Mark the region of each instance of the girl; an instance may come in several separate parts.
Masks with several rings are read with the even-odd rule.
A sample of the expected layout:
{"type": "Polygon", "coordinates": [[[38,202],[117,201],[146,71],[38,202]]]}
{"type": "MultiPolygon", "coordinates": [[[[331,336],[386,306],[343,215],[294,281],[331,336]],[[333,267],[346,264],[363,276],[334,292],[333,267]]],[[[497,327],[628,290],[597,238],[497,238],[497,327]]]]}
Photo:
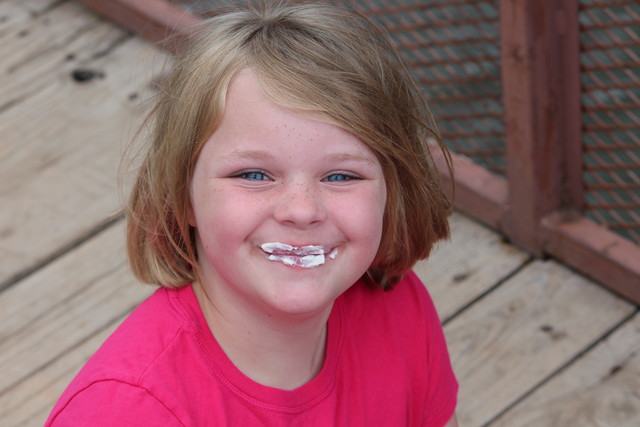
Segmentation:
{"type": "Polygon", "coordinates": [[[287,5],[282,3],[211,18],[198,27],[196,41],[182,52],[152,114],[155,128],[128,205],[128,251],[134,274],[143,281],[162,287],[136,309],[81,370],[52,411],[46,425],[319,426],[455,426],[456,384],[439,320],[426,289],[410,269],[417,260],[427,257],[434,242],[448,236],[447,216],[451,207],[440,188],[427,143],[439,140],[415,86],[382,33],[364,19],[352,13],[321,4],[287,5]]]}

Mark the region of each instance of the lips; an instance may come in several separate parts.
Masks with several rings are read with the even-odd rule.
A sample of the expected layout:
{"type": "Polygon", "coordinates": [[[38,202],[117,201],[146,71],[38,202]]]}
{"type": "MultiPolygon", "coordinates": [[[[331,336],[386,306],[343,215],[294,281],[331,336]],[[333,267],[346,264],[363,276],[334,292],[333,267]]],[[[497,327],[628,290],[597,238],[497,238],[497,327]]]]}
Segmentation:
{"type": "Polygon", "coordinates": [[[324,264],[327,256],[333,260],[338,254],[337,248],[319,245],[294,246],[277,242],[270,242],[260,245],[260,248],[266,253],[268,260],[277,261],[289,266],[304,268],[312,268],[324,264]]]}

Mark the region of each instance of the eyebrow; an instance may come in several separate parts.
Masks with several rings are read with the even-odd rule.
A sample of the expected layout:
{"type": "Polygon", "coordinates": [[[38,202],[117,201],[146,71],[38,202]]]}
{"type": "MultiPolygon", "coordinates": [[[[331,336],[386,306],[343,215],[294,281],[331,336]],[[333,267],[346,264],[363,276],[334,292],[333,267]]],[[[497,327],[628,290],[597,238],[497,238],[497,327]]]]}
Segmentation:
{"type": "Polygon", "coordinates": [[[245,160],[243,159],[252,160],[269,160],[275,157],[268,152],[261,150],[237,150],[222,156],[220,158],[221,161],[226,161],[245,160]]]}
{"type": "Polygon", "coordinates": [[[365,163],[370,164],[375,163],[371,157],[359,154],[349,153],[334,153],[326,156],[325,158],[330,161],[334,161],[338,162],[343,161],[353,161],[365,163]]]}
{"type": "MultiPolygon", "coordinates": [[[[226,162],[240,160],[254,160],[265,161],[274,159],[275,157],[267,151],[261,150],[237,150],[220,157],[221,161],[226,162]]],[[[369,164],[376,163],[371,157],[360,154],[344,152],[340,152],[338,153],[332,153],[325,156],[325,160],[332,162],[341,162],[352,161],[369,164]]]]}

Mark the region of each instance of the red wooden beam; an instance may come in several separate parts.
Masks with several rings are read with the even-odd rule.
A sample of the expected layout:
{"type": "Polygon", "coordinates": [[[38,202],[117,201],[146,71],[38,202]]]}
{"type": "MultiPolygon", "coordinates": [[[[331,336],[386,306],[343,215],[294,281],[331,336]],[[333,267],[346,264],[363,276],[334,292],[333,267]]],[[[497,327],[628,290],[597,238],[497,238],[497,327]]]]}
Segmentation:
{"type": "Polygon", "coordinates": [[[556,212],[544,218],[542,222],[543,234],[545,234],[545,251],[561,261],[578,269],[587,275],[637,304],[640,304],[640,246],[636,245],[624,238],[576,214],[556,212]]]}
{"type": "Polygon", "coordinates": [[[188,27],[200,21],[200,19],[177,7],[164,0],[78,0],[86,5],[123,26],[160,45],[166,49],[174,53],[179,49],[181,44],[188,38],[188,27]]]}
{"type": "Polygon", "coordinates": [[[492,173],[468,159],[455,153],[451,153],[455,183],[455,195],[452,190],[452,180],[448,170],[444,156],[439,150],[433,150],[434,161],[439,169],[443,186],[449,197],[453,197],[456,208],[465,212],[491,227],[498,230],[502,230],[508,195],[508,187],[505,179],[492,173]]]}
{"type": "Polygon", "coordinates": [[[513,242],[538,256],[544,253],[539,229],[542,218],[551,212],[560,209],[580,209],[582,201],[581,159],[582,155],[579,72],[579,56],[578,0],[500,0],[500,20],[503,92],[507,147],[507,179],[509,183],[509,211],[506,220],[506,232],[513,242]]]}

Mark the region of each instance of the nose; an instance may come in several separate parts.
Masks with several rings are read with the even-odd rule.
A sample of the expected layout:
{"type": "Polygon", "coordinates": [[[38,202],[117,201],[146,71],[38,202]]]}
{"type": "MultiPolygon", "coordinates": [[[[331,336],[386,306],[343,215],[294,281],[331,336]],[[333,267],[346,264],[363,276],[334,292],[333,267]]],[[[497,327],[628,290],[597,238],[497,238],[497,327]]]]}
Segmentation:
{"type": "Polygon", "coordinates": [[[321,189],[314,183],[294,182],[282,184],[283,188],[274,215],[277,221],[300,228],[310,228],[320,223],[326,219],[327,213],[325,206],[321,189]]]}

